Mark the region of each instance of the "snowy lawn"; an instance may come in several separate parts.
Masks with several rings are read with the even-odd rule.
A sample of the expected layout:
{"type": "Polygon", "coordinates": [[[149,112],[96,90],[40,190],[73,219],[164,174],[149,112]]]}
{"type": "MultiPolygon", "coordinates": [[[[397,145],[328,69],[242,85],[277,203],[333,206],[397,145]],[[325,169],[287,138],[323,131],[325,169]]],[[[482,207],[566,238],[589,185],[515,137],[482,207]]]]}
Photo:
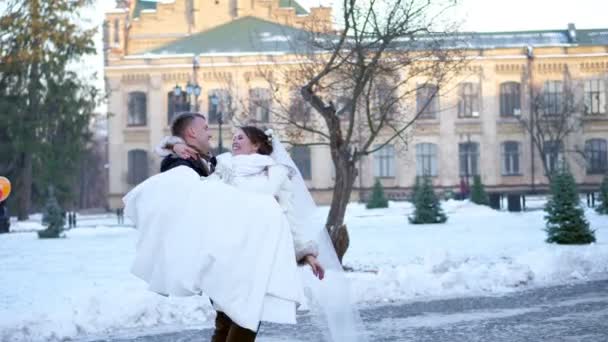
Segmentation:
{"type": "MultiPolygon", "coordinates": [[[[608,277],[608,216],[599,216],[589,209],[586,213],[599,243],[587,246],[559,246],[545,244],[543,212],[511,213],[496,211],[464,202],[449,201],[442,204],[449,217],[447,224],[416,226],[408,224],[406,217],[413,209],[409,203],[392,203],[389,209],[366,210],[363,205],[353,204],[348,209],[347,218],[351,239],[351,247],[344,262],[358,271],[352,274],[354,291],[359,301],[366,303],[400,300],[417,300],[433,297],[490,294],[499,294],[529,287],[608,277]]],[[[158,331],[211,324],[214,313],[206,298],[166,298],[147,292],[144,284],[129,274],[137,232],[127,227],[108,227],[116,224],[115,218],[110,217],[82,217],[79,222],[100,224],[98,228],[81,228],[68,231],[66,240],[39,240],[34,232],[22,232],[0,235],[0,341],[24,341],[55,340],[86,335],[102,335],[158,331]]],[[[14,224],[17,231],[37,230],[35,221],[14,224]]],[[[320,220],[328,208],[320,208],[320,220]]]]}

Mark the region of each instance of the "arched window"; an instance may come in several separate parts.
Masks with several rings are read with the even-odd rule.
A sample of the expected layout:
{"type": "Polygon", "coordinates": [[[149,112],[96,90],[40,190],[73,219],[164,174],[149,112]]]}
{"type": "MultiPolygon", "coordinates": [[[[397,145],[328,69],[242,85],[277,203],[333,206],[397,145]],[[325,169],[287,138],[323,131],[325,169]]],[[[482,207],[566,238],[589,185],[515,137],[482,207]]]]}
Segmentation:
{"type": "Polygon", "coordinates": [[[467,142],[465,143],[460,143],[459,146],[460,175],[470,177],[470,176],[479,175],[479,144],[475,142],[467,142]]]}
{"type": "Polygon", "coordinates": [[[502,143],[502,161],[503,159],[502,168],[502,175],[520,175],[520,143],[516,141],[506,141],[502,143]]]}
{"type": "Polygon", "coordinates": [[[607,141],[604,139],[591,139],[586,141],[585,146],[585,153],[587,161],[587,174],[604,174],[608,169],[608,154],[607,141]]]}
{"type": "Polygon", "coordinates": [[[167,102],[168,106],[167,111],[167,121],[169,125],[170,125],[174,117],[178,114],[184,112],[188,112],[190,109],[190,104],[187,93],[184,91],[178,96],[175,95],[173,91],[169,91],[167,95],[167,102]]]}
{"type": "Polygon", "coordinates": [[[480,107],[479,85],[471,82],[464,82],[459,84],[458,117],[479,117],[480,107]]]}
{"type": "Polygon", "coordinates": [[[255,120],[259,122],[266,123],[270,122],[270,113],[272,102],[271,94],[269,88],[252,88],[249,92],[249,108],[250,116],[255,120]]]}
{"type": "Polygon", "coordinates": [[[147,179],[149,174],[148,161],[148,153],[144,150],[136,149],[128,152],[128,175],[127,180],[129,185],[136,185],[147,179]]]}
{"type": "Polygon", "coordinates": [[[312,180],[311,159],[311,152],[309,146],[294,146],[290,152],[293,160],[305,180],[312,180]]]}
{"type": "Polygon", "coordinates": [[[521,88],[519,82],[505,82],[500,85],[500,115],[504,117],[513,116],[517,116],[521,114],[521,88]]]}
{"type": "Polygon", "coordinates": [[[127,122],[128,126],[146,126],[147,108],[147,98],[146,93],[138,91],[128,93],[128,115],[127,122]]]}
{"type": "Polygon", "coordinates": [[[417,176],[438,176],[437,161],[438,160],[437,153],[437,148],[436,144],[428,143],[421,143],[416,145],[416,172],[417,176]]]}

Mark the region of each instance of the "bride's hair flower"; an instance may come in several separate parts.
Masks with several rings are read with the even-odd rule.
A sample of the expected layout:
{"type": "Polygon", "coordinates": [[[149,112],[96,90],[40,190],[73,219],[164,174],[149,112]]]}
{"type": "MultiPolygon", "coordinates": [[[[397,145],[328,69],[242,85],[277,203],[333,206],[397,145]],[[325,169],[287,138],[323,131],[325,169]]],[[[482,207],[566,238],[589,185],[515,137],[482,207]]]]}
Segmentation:
{"type": "Polygon", "coordinates": [[[265,135],[268,137],[268,141],[271,142],[272,142],[273,136],[274,133],[272,129],[268,129],[264,131],[265,135]]]}

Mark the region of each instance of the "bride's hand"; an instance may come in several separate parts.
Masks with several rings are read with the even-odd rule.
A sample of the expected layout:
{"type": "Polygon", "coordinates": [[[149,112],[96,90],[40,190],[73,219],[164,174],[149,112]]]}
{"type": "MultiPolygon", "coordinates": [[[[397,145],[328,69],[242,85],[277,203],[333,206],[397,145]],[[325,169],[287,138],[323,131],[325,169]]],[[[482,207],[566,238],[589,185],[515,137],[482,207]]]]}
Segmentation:
{"type": "Polygon", "coordinates": [[[178,143],[173,146],[173,150],[180,158],[187,159],[194,159],[198,158],[198,154],[196,150],[186,145],[187,144],[178,143]]]}
{"type": "Polygon", "coordinates": [[[323,280],[325,272],[324,268],[318,260],[314,255],[307,255],[304,260],[304,262],[310,266],[312,270],[314,275],[321,280],[323,280]]]}

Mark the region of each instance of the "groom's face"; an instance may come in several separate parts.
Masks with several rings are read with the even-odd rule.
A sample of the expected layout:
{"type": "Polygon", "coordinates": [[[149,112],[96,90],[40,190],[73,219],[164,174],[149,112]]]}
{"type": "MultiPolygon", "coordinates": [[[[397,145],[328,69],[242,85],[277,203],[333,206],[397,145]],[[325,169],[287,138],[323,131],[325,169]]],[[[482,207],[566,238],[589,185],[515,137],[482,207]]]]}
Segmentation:
{"type": "Polygon", "coordinates": [[[208,124],[205,118],[200,117],[196,117],[192,122],[191,127],[193,135],[194,140],[196,140],[197,147],[199,147],[201,153],[205,154],[209,152],[210,148],[210,142],[211,136],[208,124]]]}

